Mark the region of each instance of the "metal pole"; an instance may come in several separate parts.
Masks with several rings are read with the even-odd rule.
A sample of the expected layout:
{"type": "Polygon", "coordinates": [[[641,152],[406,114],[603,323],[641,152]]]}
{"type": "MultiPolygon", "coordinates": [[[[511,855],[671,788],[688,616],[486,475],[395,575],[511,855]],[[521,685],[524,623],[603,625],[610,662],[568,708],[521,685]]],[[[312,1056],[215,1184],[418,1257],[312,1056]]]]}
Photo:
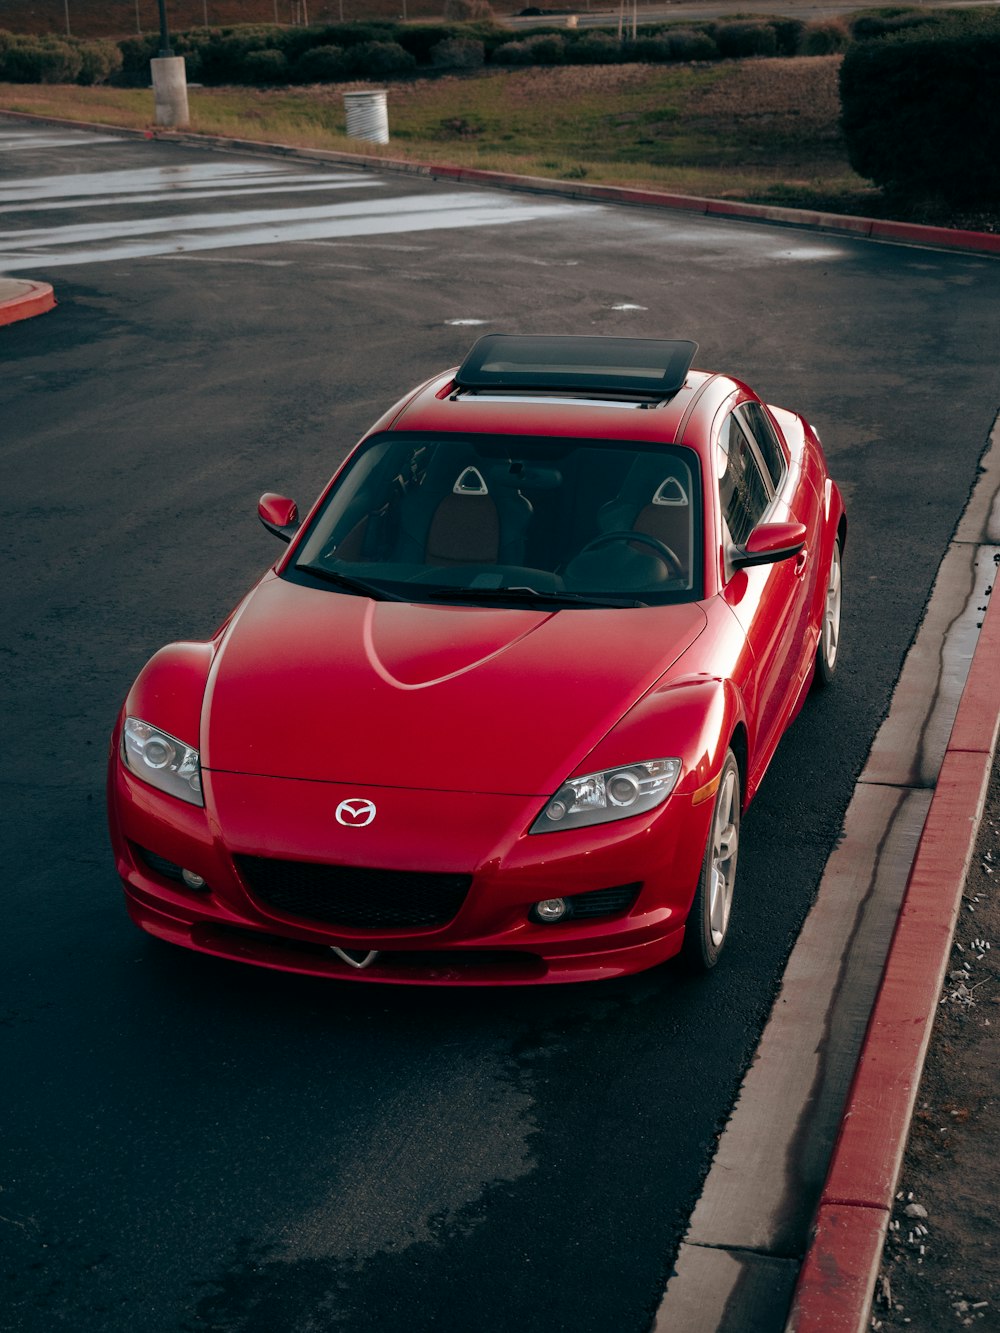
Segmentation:
{"type": "Polygon", "coordinates": [[[66,31],[67,36],[71,36],[69,4],[69,0],[64,0],[66,31]]]}
{"type": "Polygon", "coordinates": [[[165,0],[158,0],[159,15],[160,23],[160,49],[159,54],[161,58],[170,57],[174,54],[170,46],[170,42],[165,4],[165,0]]]}
{"type": "Polygon", "coordinates": [[[137,35],[142,36],[142,31],[140,17],[139,0],[135,0],[136,27],[137,35]]]}

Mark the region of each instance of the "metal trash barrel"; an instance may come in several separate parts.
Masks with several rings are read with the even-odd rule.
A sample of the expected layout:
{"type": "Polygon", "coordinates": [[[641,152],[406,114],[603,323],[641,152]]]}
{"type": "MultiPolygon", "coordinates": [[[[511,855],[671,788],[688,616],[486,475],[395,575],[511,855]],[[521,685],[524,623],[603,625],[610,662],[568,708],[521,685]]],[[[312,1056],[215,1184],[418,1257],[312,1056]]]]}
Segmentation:
{"type": "Polygon", "coordinates": [[[356,91],[343,94],[346,114],[346,132],[349,137],[363,139],[377,143],[389,143],[387,107],[387,90],[356,91]]]}

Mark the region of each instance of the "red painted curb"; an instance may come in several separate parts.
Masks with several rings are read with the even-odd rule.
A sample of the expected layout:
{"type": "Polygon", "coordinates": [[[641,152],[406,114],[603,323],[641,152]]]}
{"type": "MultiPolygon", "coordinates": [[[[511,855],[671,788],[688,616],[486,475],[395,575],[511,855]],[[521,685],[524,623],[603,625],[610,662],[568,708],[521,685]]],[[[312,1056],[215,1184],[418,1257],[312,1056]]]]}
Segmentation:
{"type": "Polygon", "coordinates": [[[114,134],[129,138],[151,139],[290,157],[306,161],[331,162],[372,170],[382,170],[541,193],[555,194],[602,203],[616,203],[676,210],[846,234],[882,241],[969,251],[982,254],[1000,254],[1000,234],[953,229],[808,210],[682,195],[630,187],[586,184],[581,182],[523,176],[447,164],[429,164],[372,155],[299,148],[280,144],[160,129],[153,131],[34,115],[0,108],[0,115],[27,121],[114,134]]]}
{"type": "Polygon", "coordinates": [[[798,1310],[793,1306],[792,1321],[787,1325],[801,1333],[867,1333],[870,1296],[876,1283],[889,1219],[888,1210],[857,1208],[846,1209],[831,1205],[821,1205],[815,1223],[816,1236],[813,1247],[823,1283],[821,1300],[803,1302],[798,1310]]]}
{"type": "Polygon", "coordinates": [[[918,848],[844,1112],[808,1250],[795,1289],[786,1333],[821,1333],[866,1330],[885,1237],[967,875],[975,847],[1000,728],[1000,674],[995,667],[1000,646],[1000,598],[990,599],[918,848]]]}
{"type": "Polygon", "coordinates": [[[45,313],[57,305],[52,287],[46,283],[25,280],[23,284],[26,290],[6,299],[0,299],[0,325],[5,325],[45,313]]]}

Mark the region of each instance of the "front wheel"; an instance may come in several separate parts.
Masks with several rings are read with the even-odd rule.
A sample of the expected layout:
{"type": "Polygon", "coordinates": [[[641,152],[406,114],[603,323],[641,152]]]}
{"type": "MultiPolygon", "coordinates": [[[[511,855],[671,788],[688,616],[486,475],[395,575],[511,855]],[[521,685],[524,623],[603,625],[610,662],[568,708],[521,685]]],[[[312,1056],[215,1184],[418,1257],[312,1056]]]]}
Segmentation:
{"type": "Polygon", "coordinates": [[[842,568],[841,545],[838,537],[834,544],[828,577],[819,642],[817,648],[814,682],[820,688],[831,683],[835,671],[839,654],[842,602],[842,568]]]}
{"type": "Polygon", "coordinates": [[[682,959],[692,970],[703,972],[714,968],[726,940],[733,902],[738,855],[741,806],[741,789],[739,768],[732,751],[727,750],[719,781],[704,859],[698,885],[686,925],[681,954],[682,959]]]}

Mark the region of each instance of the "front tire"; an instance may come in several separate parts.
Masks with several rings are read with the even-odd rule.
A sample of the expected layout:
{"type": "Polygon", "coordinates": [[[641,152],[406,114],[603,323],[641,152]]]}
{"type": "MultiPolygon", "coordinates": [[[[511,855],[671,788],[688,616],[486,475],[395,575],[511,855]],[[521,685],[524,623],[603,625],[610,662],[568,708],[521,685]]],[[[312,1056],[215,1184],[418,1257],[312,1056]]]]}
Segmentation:
{"type": "Polygon", "coordinates": [[[830,684],[834,675],[839,655],[842,603],[842,560],[840,539],[836,538],[834,544],[828,576],[819,643],[817,649],[814,683],[821,688],[830,684]]]}
{"type": "Polygon", "coordinates": [[[741,785],[739,768],[732,750],[727,750],[719,781],[701,873],[685,929],[681,958],[691,971],[706,972],[714,968],[723,949],[728,932],[734,894],[739,845],[741,802],[741,785]]]}

